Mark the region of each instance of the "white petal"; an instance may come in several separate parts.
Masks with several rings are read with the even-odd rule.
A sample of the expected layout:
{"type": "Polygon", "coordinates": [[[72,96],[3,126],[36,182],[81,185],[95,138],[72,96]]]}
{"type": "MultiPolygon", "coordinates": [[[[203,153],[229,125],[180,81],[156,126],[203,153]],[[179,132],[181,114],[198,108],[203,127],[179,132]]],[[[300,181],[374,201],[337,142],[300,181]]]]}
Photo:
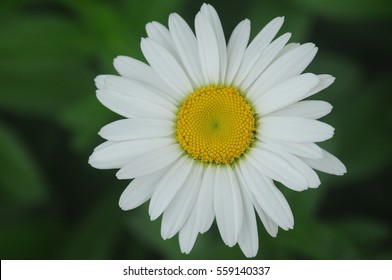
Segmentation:
{"type": "Polygon", "coordinates": [[[151,199],[149,207],[149,213],[151,220],[154,220],[160,216],[170,203],[179,190],[184,184],[188,177],[193,165],[193,160],[190,160],[188,157],[184,156],[174,163],[168,171],[160,181],[151,199]]]}
{"type": "Polygon", "coordinates": [[[163,213],[161,231],[161,235],[163,239],[167,239],[172,237],[179,231],[186,221],[188,219],[189,215],[193,208],[198,195],[200,189],[202,170],[202,164],[196,164],[191,171],[187,179],[177,193],[171,202],[163,213]]]}
{"type": "Polygon", "coordinates": [[[197,39],[199,52],[199,56],[204,77],[204,79],[210,83],[215,84],[219,84],[220,72],[220,65],[219,48],[217,39],[212,25],[203,14],[199,12],[196,16],[195,21],[195,28],[197,39]]]}
{"type": "Polygon", "coordinates": [[[239,165],[242,175],[250,191],[258,203],[271,219],[282,228],[286,230],[293,227],[294,221],[292,213],[290,208],[286,200],[280,191],[273,185],[272,181],[264,176],[251,165],[247,160],[242,160],[239,165]]]}
{"type": "Polygon", "coordinates": [[[249,45],[246,51],[241,65],[237,74],[235,78],[235,84],[240,84],[245,78],[249,73],[265,49],[270,43],[277,33],[282,25],[284,21],[284,17],[277,17],[268,23],[258,34],[252,41],[249,45]]]}
{"type": "MultiPolygon", "coordinates": [[[[277,236],[279,226],[278,228],[278,226],[266,213],[258,203],[254,203],[254,206],[261,221],[266,230],[270,236],[275,237],[277,236]]],[[[252,200],[254,199],[253,197],[252,200]]]]}
{"type": "Polygon", "coordinates": [[[158,22],[151,22],[146,25],[146,29],[148,37],[157,42],[162,46],[178,61],[179,58],[175,48],[175,46],[170,33],[168,29],[165,26],[158,22]]]}
{"type": "Polygon", "coordinates": [[[247,258],[255,257],[258,251],[259,244],[258,237],[258,233],[255,212],[254,208],[248,193],[246,189],[240,184],[241,188],[241,192],[243,200],[244,214],[243,223],[239,237],[238,243],[242,251],[247,258]]]}
{"type": "Polygon", "coordinates": [[[313,119],[318,119],[330,113],[333,107],[328,102],[315,100],[304,100],[290,105],[282,109],[269,114],[269,116],[289,116],[306,118],[313,119]]]}
{"type": "Polygon", "coordinates": [[[274,62],[262,73],[253,85],[249,88],[248,95],[251,96],[260,96],[264,93],[269,89],[281,82],[289,78],[293,77],[302,73],[309,64],[313,59],[317,52],[317,48],[312,43],[308,43],[293,49],[285,54],[274,62]]]}
{"type": "Polygon", "coordinates": [[[148,153],[153,150],[160,148],[169,146],[169,145],[173,144],[174,140],[169,138],[151,138],[149,139],[138,140],[119,142],[114,142],[112,145],[108,145],[93,152],[89,159],[89,164],[97,168],[103,169],[120,168],[129,162],[135,159],[135,157],[148,153]]]}
{"type": "Polygon", "coordinates": [[[308,186],[312,188],[317,188],[320,184],[321,183],[319,178],[315,171],[307,165],[304,161],[297,157],[287,152],[281,150],[272,144],[263,143],[263,148],[279,156],[286,161],[295,169],[306,179],[307,183],[308,186]]]}
{"type": "Polygon", "coordinates": [[[197,214],[197,222],[200,233],[206,232],[211,226],[214,220],[215,215],[214,212],[214,178],[216,167],[212,166],[213,165],[209,165],[204,169],[203,176],[199,196],[196,202],[197,214]]]}
{"type": "Polygon", "coordinates": [[[300,44],[298,43],[290,43],[286,45],[281,49],[281,50],[276,56],[273,61],[277,60],[278,59],[290,51],[291,51],[296,48],[300,46],[300,44]]]}
{"type": "Polygon", "coordinates": [[[346,174],[347,170],[344,164],[337,158],[333,155],[326,151],[322,149],[323,153],[323,157],[320,159],[303,159],[308,165],[317,170],[321,171],[325,173],[337,175],[341,175],[346,174]]]}
{"type": "Polygon", "coordinates": [[[328,124],[315,120],[297,117],[272,116],[270,117],[264,117],[260,119],[260,135],[265,135],[270,138],[278,140],[297,142],[317,142],[324,141],[331,138],[334,133],[334,128],[328,124]]]}
{"type": "Polygon", "coordinates": [[[263,142],[269,143],[271,145],[283,151],[291,153],[297,156],[303,157],[307,158],[318,159],[322,157],[322,150],[316,144],[312,143],[300,143],[292,142],[280,141],[269,138],[264,135],[265,136],[260,136],[263,142]]]}
{"type": "Polygon", "coordinates": [[[155,41],[150,39],[142,39],[141,46],[144,55],[153,69],[161,79],[173,89],[177,93],[179,97],[185,97],[189,93],[193,91],[192,86],[187,76],[182,68],[177,61],[165,48],[155,41]]]}
{"type": "Polygon", "coordinates": [[[119,205],[122,210],[130,210],[136,208],[151,198],[152,195],[155,190],[158,183],[162,177],[167,171],[167,168],[149,175],[135,178],[127,187],[121,195],[119,201],[119,205]]]}
{"type": "MultiPolygon", "coordinates": [[[[106,90],[96,90],[96,95],[99,101],[106,107],[112,111],[122,116],[130,118],[130,117],[134,117],[134,115],[132,115],[132,108],[131,111],[127,103],[130,102],[123,102],[124,97],[122,95],[118,94],[115,95],[110,92],[106,90]]],[[[158,117],[159,119],[159,116],[155,116],[158,117]]],[[[136,113],[138,113],[137,110],[136,113]]]]}
{"type": "Polygon", "coordinates": [[[94,80],[95,84],[98,89],[105,89],[104,81],[107,75],[101,75],[97,76],[94,80]]]}
{"type": "Polygon", "coordinates": [[[328,87],[333,83],[335,79],[333,76],[326,74],[320,74],[322,75],[318,75],[319,79],[319,83],[313,88],[310,90],[306,96],[307,97],[308,97],[317,93],[328,87]]]}
{"type": "MultiPolygon", "coordinates": [[[[258,59],[254,65],[249,71],[248,75],[244,78],[240,85],[240,87],[244,92],[248,92],[247,91],[260,75],[268,66],[271,62],[281,50],[290,38],[292,34],[286,33],[275,40],[269,45],[265,48],[258,59]]],[[[247,94],[248,97],[252,97],[250,96],[247,94]]]]}
{"type": "Polygon", "coordinates": [[[146,84],[150,84],[150,79],[151,75],[157,77],[153,71],[151,67],[143,62],[131,57],[125,56],[117,56],[113,62],[115,68],[120,75],[138,81],[142,82],[146,84]]]}
{"type": "Polygon", "coordinates": [[[171,14],[169,18],[169,26],[171,35],[177,51],[186,70],[194,84],[198,87],[206,83],[202,74],[200,62],[199,57],[199,52],[197,46],[197,41],[195,36],[193,32],[187,23],[177,14],[171,14]]]}
{"type": "Polygon", "coordinates": [[[223,83],[225,81],[225,77],[227,65],[227,55],[226,42],[222,26],[220,20],[220,19],[215,9],[209,4],[203,4],[201,8],[201,11],[209,21],[211,24],[214,30],[215,36],[217,38],[219,58],[220,65],[219,68],[220,73],[219,76],[219,83],[223,83]]]}
{"type": "Polygon", "coordinates": [[[178,97],[169,86],[164,83],[155,73],[150,66],[138,60],[131,57],[123,56],[119,56],[114,59],[114,66],[117,71],[120,75],[150,86],[155,88],[159,90],[164,95],[174,100],[178,97]]]}
{"type": "Polygon", "coordinates": [[[260,219],[262,222],[266,230],[271,236],[276,237],[278,230],[278,225],[274,222],[271,219],[263,210],[258,201],[248,188],[247,183],[246,183],[240,170],[240,168],[235,169],[238,180],[243,191],[246,192],[258,214],[260,219]]]}
{"type": "Polygon", "coordinates": [[[317,76],[310,73],[306,73],[289,79],[277,85],[266,92],[262,95],[258,97],[254,103],[258,114],[267,114],[274,111],[278,110],[284,107],[294,103],[302,99],[308,91],[312,88],[317,84],[319,80],[317,76]]]}
{"type": "Polygon", "coordinates": [[[232,84],[234,78],[240,66],[249,40],[250,34],[250,22],[247,18],[239,23],[233,31],[228,43],[227,50],[227,70],[225,80],[225,84],[232,84]]]}
{"type": "Polygon", "coordinates": [[[181,252],[184,253],[189,254],[193,247],[196,241],[199,232],[197,226],[197,213],[194,207],[188,218],[188,219],[184,225],[179,232],[179,241],[181,252]]]}
{"type": "Polygon", "coordinates": [[[265,143],[261,143],[260,147],[254,147],[251,151],[247,156],[247,160],[249,160],[252,164],[256,168],[265,175],[272,179],[280,182],[289,188],[298,191],[304,191],[307,187],[307,182],[305,177],[295,168],[288,163],[285,159],[273,152],[263,147],[268,145],[265,143]]]}
{"type": "Polygon", "coordinates": [[[107,140],[116,141],[121,141],[139,139],[152,138],[156,138],[169,136],[175,133],[174,123],[170,121],[166,120],[152,119],[144,119],[134,118],[132,119],[124,119],[113,122],[105,126],[100,130],[99,135],[107,140]]]}
{"type": "Polygon", "coordinates": [[[107,148],[116,144],[118,142],[112,141],[107,141],[105,142],[104,142],[94,148],[94,152],[96,151],[100,151],[99,150],[107,148]]]}
{"type": "Polygon", "coordinates": [[[165,167],[170,165],[180,157],[183,152],[182,148],[180,148],[178,144],[174,144],[169,146],[157,149],[150,152],[142,155],[135,158],[130,162],[122,167],[116,174],[118,179],[129,179],[150,174],[159,171],[165,167]]]}
{"type": "Polygon", "coordinates": [[[214,207],[218,229],[225,244],[231,247],[237,243],[243,220],[243,205],[242,198],[236,178],[230,166],[225,167],[217,166],[216,170],[214,186],[214,207]]]}
{"type": "Polygon", "coordinates": [[[103,105],[116,113],[129,118],[137,117],[142,118],[151,118],[172,120],[175,116],[173,112],[157,104],[151,102],[142,98],[137,98],[131,97],[127,95],[110,90],[96,90],[97,98],[103,105]]]}
{"type": "Polygon", "coordinates": [[[154,88],[144,84],[127,78],[111,75],[106,75],[104,80],[105,88],[110,91],[114,91],[120,94],[134,98],[138,98],[147,101],[173,112],[177,111],[176,103],[171,97],[163,95],[163,94],[154,88]]]}

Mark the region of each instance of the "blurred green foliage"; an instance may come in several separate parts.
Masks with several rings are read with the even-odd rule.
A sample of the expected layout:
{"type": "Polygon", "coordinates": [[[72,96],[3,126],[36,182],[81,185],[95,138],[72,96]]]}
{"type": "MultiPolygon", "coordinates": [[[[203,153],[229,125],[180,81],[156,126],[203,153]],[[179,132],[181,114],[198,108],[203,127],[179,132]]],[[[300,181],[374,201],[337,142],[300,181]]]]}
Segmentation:
{"type": "MultiPolygon", "coordinates": [[[[199,237],[195,247],[190,255],[181,255],[176,237],[166,241],[160,238],[160,221],[149,222],[146,205],[129,212],[122,212],[117,205],[119,196],[128,182],[115,180],[114,171],[101,171],[91,168],[86,162],[94,147],[103,141],[96,135],[101,126],[120,117],[103,107],[95,98],[94,76],[104,73],[115,73],[111,60],[119,54],[143,59],[139,46],[141,36],[146,36],[144,27],[147,22],[154,20],[167,24],[167,17],[172,12],[179,12],[190,24],[203,1],[167,0],[126,0],[110,1],[70,0],[21,0],[17,1],[5,0],[0,3],[0,248],[1,259],[137,259],[160,258],[182,259],[227,258],[236,259],[244,257],[238,248],[230,249],[224,245],[215,226],[207,233],[199,237]]],[[[391,133],[392,125],[392,71],[390,67],[392,44],[392,6],[389,0],[278,0],[263,1],[247,0],[237,2],[209,1],[218,10],[227,36],[239,21],[246,17],[251,20],[253,36],[273,17],[285,15],[285,23],[282,32],[293,32],[292,42],[312,41],[319,46],[319,52],[308,70],[318,73],[330,73],[337,78],[335,84],[316,97],[334,104],[334,112],[324,120],[336,128],[335,137],[323,145],[346,163],[349,173],[342,177],[321,174],[322,184],[319,189],[299,193],[283,190],[291,205],[296,221],[295,229],[288,232],[280,231],[277,238],[270,238],[259,223],[260,241],[259,258],[286,259],[392,259],[391,225],[392,215],[391,203],[392,185],[389,177],[392,165],[391,133]]]]}

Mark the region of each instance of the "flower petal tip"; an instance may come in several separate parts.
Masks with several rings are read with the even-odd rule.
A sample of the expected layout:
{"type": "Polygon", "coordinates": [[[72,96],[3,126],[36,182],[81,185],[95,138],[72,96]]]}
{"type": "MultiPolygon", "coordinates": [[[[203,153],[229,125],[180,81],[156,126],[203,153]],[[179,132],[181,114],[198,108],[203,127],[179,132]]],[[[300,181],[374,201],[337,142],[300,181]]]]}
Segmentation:
{"type": "Polygon", "coordinates": [[[339,168],[335,175],[342,176],[347,173],[347,169],[345,165],[341,162],[340,161],[341,165],[340,167],[339,165],[339,168]]]}

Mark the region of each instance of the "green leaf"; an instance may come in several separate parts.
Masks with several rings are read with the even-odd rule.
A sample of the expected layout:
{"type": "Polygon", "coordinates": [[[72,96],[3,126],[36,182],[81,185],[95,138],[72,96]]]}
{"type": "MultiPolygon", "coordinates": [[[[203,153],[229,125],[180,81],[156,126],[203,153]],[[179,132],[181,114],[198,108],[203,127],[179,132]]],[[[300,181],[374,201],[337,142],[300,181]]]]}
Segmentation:
{"type": "Polygon", "coordinates": [[[0,95],[0,108],[5,111],[15,114],[24,115],[31,114],[54,117],[66,107],[82,96],[93,92],[93,77],[87,70],[80,67],[81,63],[63,58],[25,58],[10,60],[2,60],[3,66],[0,70],[0,81],[3,89],[0,95]]]}
{"type": "Polygon", "coordinates": [[[63,253],[64,253],[62,257],[66,259],[103,259],[110,258],[114,252],[116,244],[119,239],[119,235],[121,228],[120,218],[121,211],[117,204],[118,199],[117,194],[110,187],[100,198],[96,200],[94,204],[90,204],[91,206],[84,217],[79,222],[74,229],[69,235],[69,240],[64,244],[63,253]]]}
{"type": "Polygon", "coordinates": [[[343,20],[363,20],[378,19],[382,18],[387,19],[392,15],[392,6],[390,1],[386,0],[331,0],[325,1],[303,0],[296,1],[298,8],[306,9],[313,13],[333,18],[337,18],[343,20]]]}
{"type": "Polygon", "coordinates": [[[252,33],[254,36],[270,21],[276,17],[281,16],[285,16],[285,21],[280,32],[277,34],[282,34],[286,32],[292,33],[291,42],[300,42],[305,39],[306,39],[312,27],[312,19],[311,15],[304,10],[298,9],[294,6],[288,3],[284,3],[277,1],[255,1],[250,5],[249,12],[249,18],[252,24],[252,33]]]}
{"type": "Polygon", "coordinates": [[[126,7],[127,14],[128,12],[131,17],[129,19],[142,25],[143,29],[147,22],[153,21],[157,21],[167,26],[168,18],[171,13],[178,12],[178,9],[181,8],[186,1],[184,0],[166,0],[163,5],[162,0],[150,0],[148,3],[148,9],[146,9],[146,1],[142,0],[133,0],[131,1],[126,1],[124,4],[126,7]]]}
{"type": "Polygon", "coordinates": [[[17,201],[21,203],[30,204],[35,204],[42,203],[47,198],[48,192],[48,187],[39,165],[23,142],[8,128],[4,124],[0,123],[0,161],[2,165],[0,169],[0,191],[9,199],[17,201]]]}
{"type": "Polygon", "coordinates": [[[95,146],[104,141],[98,134],[100,128],[112,121],[124,118],[114,113],[102,105],[95,96],[94,91],[91,89],[88,96],[75,102],[67,108],[63,110],[59,116],[60,122],[72,132],[72,144],[76,151],[86,153],[90,153],[95,146]]]}
{"type": "Polygon", "coordinates": [[[15,220],[10,223],[12,224],[5,224],[3,220],[0,230],[0,259],[20,259],[24,260],[35,259],[53,259],[58,258],[57,253],[64,235],[65,230],[62,225],[53,220],[32,219],[27,219],[26,217],[16,222],[15,224],[15,220]]]}
{"type": "Polygon", "coordinates": [[[0,70],[0,81],[2,88],[0,95],[0,109],[16,114],[34,114],[48,116],[54,116],[70,103],[81,96],[88,94],[93,88],[93,76],[89,68],[88,59],[86,55],[88,42],[83,36],[82,31],[69,21],[50,17],[23,17],[19,17],[0,26],[0,36],[2,43],[0,47],[0,58],[2,66],[0,70]]]}
{"type": "Polygon", "coordinates": [[[380,251],[377,245],[379,245],[386,241],[390,238],[391,231],[387,224],[377,220],[361,217],[363,218],[351,218],[341,219],[337,221],[333,224],[336,229],[339,229],[347,234],[357,245],[361,247],[367,251],[372,250],[376,250],[380,251]]]}
{"type": "Polygon", "coordinates": [[[294,230],[291,230],[287,232],[281,232],[279,238],[278,242],[292,252],[291,254],[294,258],[305,259],[355,259],[360,257],[357,249],[351,240],[341,232],[330,226],[317,223],[315,220],[309,220],[307,223],[297,224],[294,230]]]}
{"type": "Polygon", "coordinates": [[[392,127],[392,122],[390,104],[390,89],[392,86],[391,75],[378,78],[376,81],[370,81],[362,90],[358,91],[355,99],[351,103],[351,112],[344,120],[343,125],[346,129],[342,132],[345,139],[345,152],[353,155],[348,159],[347,164],[351,167],[352,175],[359,177],[368,175],[379,170],[383,167],[392,164],[392,150],[390,147],[390,130],[392,127]],[[352,141],[353,134],[357,136],[358,141],[352,141]]]}

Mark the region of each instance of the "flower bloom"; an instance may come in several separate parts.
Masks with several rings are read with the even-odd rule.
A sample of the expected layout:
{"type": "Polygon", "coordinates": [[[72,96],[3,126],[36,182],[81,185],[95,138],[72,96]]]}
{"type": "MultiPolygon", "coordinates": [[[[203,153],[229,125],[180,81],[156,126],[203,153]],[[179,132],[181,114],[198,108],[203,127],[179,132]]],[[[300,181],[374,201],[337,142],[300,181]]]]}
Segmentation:
{"type": "Polygon", "coordinates": [[[279,227],[285,230],[293,228],[294,221],[292,212],[286,200],[274,183],[276,181],[295,191],[319,187],[320,181],[314,169],[339,176],[346,172],[345,166],[335,157],[315,144],[333,137],[334,127],[316,120],[330,113],[332,106],[324,101],[302,100],[317,93],[332,84],[334,80],[333,76],[302,73],[315,56],[317,49],[313,43],[300,44],[288,43],[291,34],[287,33],[273,40],[283,23],[283,16],[270,21],[250,43],[250,22],[247,18],[236,26],[227,44],[218,14],[211,5],[204,4],[195,19],[195,33],[178,14],[170,14],[168,28],[155,21],[146,25],[148,37],[141,40],[141,48],[148,64],[120,55],[113,63],[120,76],[104,75],[96,77],[97,97],[102,104],[125,118],[104,126],[99,133],[107,141],[96,148],[88,161],[93,167],[104,169],[119,169],[116,175],[120,179],[133,179],[120,198],[119,205],[124,210],[134,209],[150,199],[149,214],[152,221],[162,215],[161,235],[165,240],[179,233],[180,251],[190,253],[198,234],[206,232],[215,220],[224,243],[231,247],[238,243],[246,257],[254,257],[258,250],[258,236],[256,212],[269,235],[276,237],[279,227]]]}

